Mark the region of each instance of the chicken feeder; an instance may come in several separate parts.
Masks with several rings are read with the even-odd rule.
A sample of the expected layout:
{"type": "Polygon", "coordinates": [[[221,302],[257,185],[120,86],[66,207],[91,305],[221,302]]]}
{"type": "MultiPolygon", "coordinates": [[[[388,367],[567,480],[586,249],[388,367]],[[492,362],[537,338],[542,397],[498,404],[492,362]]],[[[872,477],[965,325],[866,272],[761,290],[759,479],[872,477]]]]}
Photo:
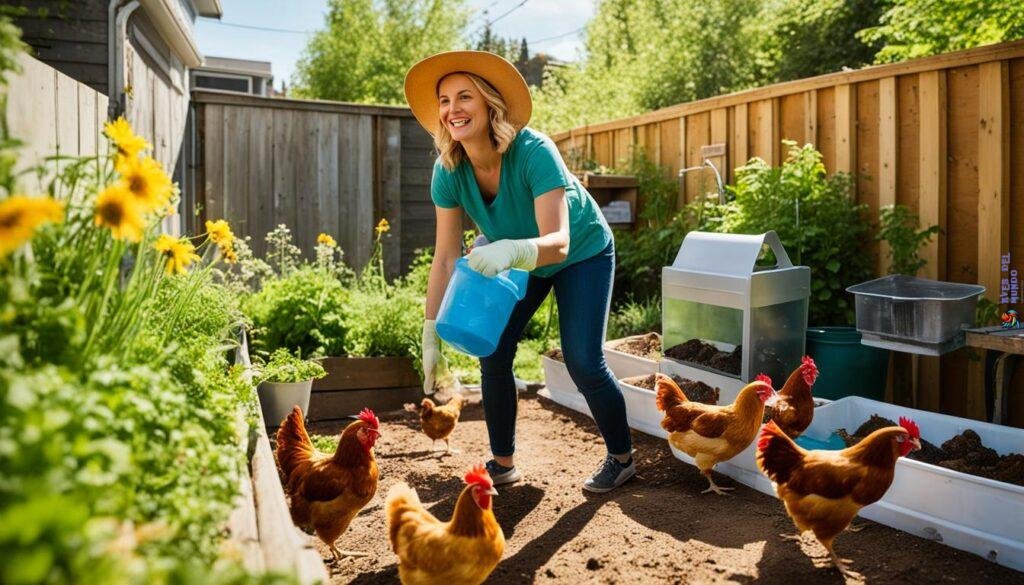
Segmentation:
{"type": "Polygon", "coordinates": [[[693,339],[699,339],[724,352],[740,352],[739,367],[731,372],[695,362],[664,357],[660,363],[660,371],[719,387],[721,404],[732,402],[743,386],[761,373],[766,373],[774,380],[784,381],[804,355],[810,288],[810,269],[805,266],[794,266],[774,230],[758,235],[721,234],[694,231],[686,235],[673,264],[662,269],[663,346],[667,350],[693,339]],[[758,266],[757,261],[766,246],[773,253],[776,263],[770,266],[758,266]]]}

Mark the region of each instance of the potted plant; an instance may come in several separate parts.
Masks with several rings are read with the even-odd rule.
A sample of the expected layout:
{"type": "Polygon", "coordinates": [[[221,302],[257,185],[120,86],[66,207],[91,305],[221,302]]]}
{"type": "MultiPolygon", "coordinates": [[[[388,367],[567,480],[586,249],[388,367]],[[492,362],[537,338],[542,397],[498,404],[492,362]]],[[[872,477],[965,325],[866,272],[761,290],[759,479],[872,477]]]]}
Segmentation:
{"type": "Polygon", "coordinates": [[[313,380],[325,376],[325,369],[316,361],[303,359],[292,355],[286,348],[279,348],[273,352],[267,361],[256,366],[257,391],[265,423],[269,426],[277,426],[290,413],[294,406],[298,405],[305,415],[308,411],[313,380]]]}

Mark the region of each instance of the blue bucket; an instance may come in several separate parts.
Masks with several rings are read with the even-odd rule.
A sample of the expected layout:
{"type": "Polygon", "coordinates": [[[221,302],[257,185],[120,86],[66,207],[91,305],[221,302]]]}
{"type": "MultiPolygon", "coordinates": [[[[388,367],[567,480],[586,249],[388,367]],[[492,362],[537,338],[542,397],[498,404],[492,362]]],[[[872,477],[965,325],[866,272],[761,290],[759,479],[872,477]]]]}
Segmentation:
{"type": "Polygon", "coordinates": [[[441,303],[436,324],[436,331],[439,337],[463,353],[477,357],[486,357],[494,352],[516,303],[525,296],[529,273],[516,268],[491,277],[484,276],[469,267],[466,258],[460,258],[457,262],[441,303]]]}

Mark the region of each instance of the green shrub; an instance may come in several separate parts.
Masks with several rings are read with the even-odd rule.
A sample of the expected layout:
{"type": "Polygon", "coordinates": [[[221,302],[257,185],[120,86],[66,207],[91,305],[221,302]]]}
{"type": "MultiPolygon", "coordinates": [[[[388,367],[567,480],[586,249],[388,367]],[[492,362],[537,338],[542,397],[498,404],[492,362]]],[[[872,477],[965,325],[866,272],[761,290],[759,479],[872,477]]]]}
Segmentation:
{"type": "Polygon", "coordinates": [[[809,266],[811,270],[810,325],[850,325],[854,319],[853,303],[845,287],[870,279],[872,273],[863,242],[868,238],[869,224],[865,218],[866,205],[855,203],[851,197],[852,181],[851,176],[840,173],[827,177],[820,153],[810,145],[799,147],[793,141],[784,141],[788,148],[788,155],[782,166],[772,167],[757,157],[736,171],[736,185],[729,188],[734,199],[726,208],[721,230],[728,233],[755,234],[772,230],[776,232],[794,264],[809,266]]]}
{"type": "Polygon", "coordinates": [[[926,244],[932,237],[940,232],[938,224],[919,231],[919,217],[904,205],[889,205],[881,208],[879,212],[879,226],[875,239],[890,244],[887,255],[890,262],[889,273],[894,274],[903,274],[916,277],[917,271],[928,263],[920,257],[919,252],[922,245],[926,244]]]}
{"type": "Polygon", "coordinates": [[[607,339],[617,339],[652,332],[661,332],[661,302],[660,297],[653,297],[639,300],[629,299],[610,313],[607,329],[607,339]]]}
{"type": "Polygon", "coordinates": [[[350,306],[350,294],[334,275],[309,265],[296,269],[287,276],[267,281],[262,290],[245,299],[243,306],[245,313],[252,319],[254,327],[254,346],[263,351],[269,352],[282,347],[306,356],[341,356],[346,343],[346,307],[350,306]]]}
{"type": "Polygon", "coordinates": [[[384,290],[361,288],[353,290],[349,299],[351,309],[347,322],[348,327],[344,348],[347,355],[372,357],[379,356],[403,356],[419,360],[424,312],[423,292],[415,290],[411,287],[388,287],[384,290]]]}

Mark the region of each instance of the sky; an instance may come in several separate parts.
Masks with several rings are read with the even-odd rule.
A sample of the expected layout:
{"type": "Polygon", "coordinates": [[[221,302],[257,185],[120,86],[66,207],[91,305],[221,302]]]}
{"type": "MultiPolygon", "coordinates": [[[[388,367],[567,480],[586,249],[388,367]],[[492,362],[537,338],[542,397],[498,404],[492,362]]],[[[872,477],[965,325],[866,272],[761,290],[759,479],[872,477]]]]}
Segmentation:
{"type": "MultiPolygon", "coordinates": [[[[323,27],[328,0],[294,0],[284,3],[279,0],[221,0],[223,14],[220,21],[201,18],[196,21],[195,32],[200,51],[205,55],[271,61],[276,87],[280,88],[282,79],[289,81],[309,35],[301,31],[313,31],[323,27]],[[279,29],[293,32],[279,32],[242,27],[279,29]]],[[[470,28],[480,30],[486,18],[495,21],[491,28],[497,35],[518,38],[527,37],[531,53],[544,52],[563,60],[575,60],[582,49],[582,31],[578,32],[593,15],[595,0],[472,0],[466,1],[472,13],[470,28]]]]}

